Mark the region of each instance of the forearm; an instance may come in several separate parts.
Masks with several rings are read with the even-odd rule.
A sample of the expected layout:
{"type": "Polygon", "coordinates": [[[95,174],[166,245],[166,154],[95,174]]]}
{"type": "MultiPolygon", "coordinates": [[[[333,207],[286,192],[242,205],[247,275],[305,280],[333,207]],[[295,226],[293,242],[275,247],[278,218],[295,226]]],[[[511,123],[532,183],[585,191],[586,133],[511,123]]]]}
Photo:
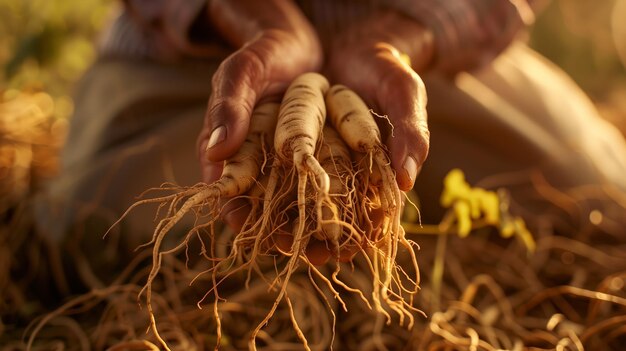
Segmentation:
{"type": "Polygon", "coordinates": [[[397,54],[410,59],[410,65],[414,71],[419,72],[426,70],[432,63],[435,45],[432,31],[413,19],[397,11],[381,9],[345,28],[338,40],[333,40],[328,49],[330,55],[337,51],[342,50],[346,47],[377,48],[383,45],[393,50],[397,54]]]}
{"type": "Polygon", "coordinates": [[[216,29],[234,46],[240,47],[266,30],[280,30],[300,36],[308,41],[312,41],[315,36],[314,30],[301,12],[291,0],[208,0],[208,18],[216,29]]]}
{"type": "MultiPolygon", "coordinates": [[[[151,48],[151,56],[163,58],[182,55],[199,56],[214,54],[216,49],[221,50],[226,46],[237,49],[259,36],[274,32],[291,33],[289,40],[295,38],[300,52],[320,52],[318,39],[314,30],[300,10],[291,0],[268,0],[264,1],[252,0],[123,0],[126,12],[143,37],[144,46],[151,48]]],[[[311,59],[316,62],[311,66],[320,65],[321,55],[311,59]]],[[[285,39],[281,37],[275,40],[285,39]]]]}
{"type": "Polygon", "coordinates": [[[235,48],[239,48],[263,36],[272,41],[282,41],[281,45],[285,50],[284,55],[296,55],[290,59],[302,61],[307,61],[307,65],[314,71],[320,66],[322,58],[319,40],[312,26],[296,5],[290,0],[210,0],[208,7],[208,18],[211,22],[213,27],[235,48]]]}
{"type": "MultiPolygon", "coordinates": [[[[487,62],[505,48],[528,23],[532,22],[533,12],[548,0],[358,0],[296,0],[315,26],[326,49],[329,43],[333,43],[338,32],[352,31],[356,27],[382,28],[375,38],[390,43],[411,57],[414,69],[419,72],[423,68],[430,68],[451,73],[461,70],[473,68],[487,62]],[[424,44],[430,41],[433,45],[432,52],[424,44]],[[392,33],[403,33],[406,38],[400,38],[392,33]],[[393,11],[397,15],[388,15],[393,11]],[[424,57],[419,58],[416,52],[424,57]],[[385,32],[390,33],[385,38],[385,32]]],[[[375,40],[371,37],[362,36],[365,40],[375,40]]]]}
{"type": "Polygon", "coordinates": [[[194,24],[198,19],[206,10],[206,0],[154,0],[150,1],[140,0],[124,0],[123,2],[127,13],[143,34],[145,40],[154,42],[147,45],[159,46],[161,53],[153,53],[157,55],[170,55],[174,56],[181,53],[191,53],[201,51],[204,45],[193,41],[192,30],[194,24]],[[162,52],[164,51],[177,51],[175,52],[162,52]]]}
{"type": "Polygon", "coordinates": [[[534,20],[534,9],[544,0],[402,0],[395,0],[391,2],[395,8],[423,25],[433,32],[435,50],[432,67],[446,73],[453,73],[463,70],[475,68],[488,62],[496,56],[513,41],[519,31],[534,20]]]}

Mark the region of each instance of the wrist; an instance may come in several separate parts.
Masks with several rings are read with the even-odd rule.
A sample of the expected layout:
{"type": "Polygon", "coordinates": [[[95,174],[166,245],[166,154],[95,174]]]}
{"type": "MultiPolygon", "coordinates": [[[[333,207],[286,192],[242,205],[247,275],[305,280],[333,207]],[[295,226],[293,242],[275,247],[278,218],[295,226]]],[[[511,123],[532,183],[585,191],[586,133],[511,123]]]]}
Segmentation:
{"type": "Polygon", "coordinates": [[[421,72],[430,67],[434,59],[435,46],[433,33],[423,25],[416,21],[399,13],[394,12],[389,15],[388,23],[385,27],[390,36],[389,43],[395,47],[401,54],[407,55],[410,60],[410,65],[415,72],[421,72]]]}
{"type": "Polygon", "coordinates": [[[267,0],[263,1],[253,0],[208,0],[207,7],[207,18],[224,38],[234,46],[238,48],[255,39],[264,32],[274,30],[292,33],[298,37],[306,32],[302,27],[308,24],[304,16],[290,0],[267,0]]]}
{"type": "Polygon", "coordinates": [[[333,40],[329,51],[341,53],[346,50],[365,49],[367,53],[374,49],[381,48],[392,49],[400,55],[410,58],[410,65],[414,71],[419,72],[423,71],[431,65],[434,58],[434,42],[432,32],[418,22],[395,11],[379,11],[372,16],[346,29],[339,40],[333,40]]]}
{"type": "Polygon", "coordinates": [[[285,51],[285,55],[290,54],[289,58],[294,59],[305,64],[312,70],[316,70],[321,66],[322,58],[322,50],[317,34],[306,18],[291,0],[209,0],[207,4],[207,17],[218,34],[235,48],[239,48],[259,39],[267,39],[266,42],[275,44],[271,47],[280,47],[281,51],[285,51]]]}

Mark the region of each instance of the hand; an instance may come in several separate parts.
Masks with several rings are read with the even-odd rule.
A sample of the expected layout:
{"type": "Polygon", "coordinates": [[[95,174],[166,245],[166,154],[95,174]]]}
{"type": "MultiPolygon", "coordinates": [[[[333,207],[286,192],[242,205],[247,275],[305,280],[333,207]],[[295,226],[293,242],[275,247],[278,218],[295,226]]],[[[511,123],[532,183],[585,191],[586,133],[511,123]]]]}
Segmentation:
{"type": "Polygon", "coordinates": [[[417,23],[394,12],[382,11],[369,18],[350,27],[327,44],[328,50],[326,71],[332,82],[346,85],[360,95],[375,112],[388,116],[393,131],[385,120],[379,123],[384,140],[390,154],[392,166],[396,172],[396,179],[401,190],[407,191],[412,188],[418,173],[428,154],[429,142],[426,107],[427,100],[425,86],[415,70],[422,70],[429,64],[433,54],[432,35],[417,23]],[[403,57],[410,57],[410,65],[403,57]]]}
{"type": "MultiPolygon", "coordinates": [[[[253,109],[260,101],[279,100],[289,84],[302,73],[319,70],[323,58],[318,38],[313,29],[301,12],[290,0],[209,0],[207,15],[212,27],[237,50],[225,59],[216,70],[212,80],[212,89],[204,124],[199,136],[197,144],[203,182],[210,183],[218,179],[222,172],[223,161],[234,154],[240,147],[245,139],[253,109]]],[[[231,229],[239,231],[244,222],[250,206],[242,199],[231,200],[224,209],[222,218],[231,229]]]]}
{"type": "Polygon", "coordinates": [[[321,48],[315,32],[296,6],[290,0],[211,0],[208,6],[208,16],[214,28],[228,41],[238,49],[223,61],[213,76],[212,89],[204,124],[197,143],[202,171],[203,180],[209,184],[221,175],[222,161],[231,156],[238,150],[246,137],[252,110],[259,101],[274,99],[278,100],[291,81],[302,73],[318,70],[322,59],[321,48]]]}

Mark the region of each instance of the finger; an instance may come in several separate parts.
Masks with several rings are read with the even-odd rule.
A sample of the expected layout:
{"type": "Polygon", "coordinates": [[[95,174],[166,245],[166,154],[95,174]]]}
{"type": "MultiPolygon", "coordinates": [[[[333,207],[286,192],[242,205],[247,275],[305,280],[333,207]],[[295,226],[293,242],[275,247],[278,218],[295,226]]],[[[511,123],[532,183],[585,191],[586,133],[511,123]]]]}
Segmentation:
{"type": "Polygon", "coordinates": [[[215,73],[212,82],[212,94],[210,98],[204,125],[198,140],[199,155],[211,161],[221,161],[233,155],[239,148],[245,139],[249,126],[251,114],[255,105],[261,101],[280,101],[280,97],[292,80],[302,73],[314,70],[319,64],[318,55],[302,53],[303,47],[308,48],[311,44],[303,45],[289,34],[274,30],[268,30],[224,60],[215,73]]]}
{"type": "Polygon", "coordinates": [[[233,230],[234,233],[239,233],[242,229],[242,228],[251,212],[251,207],[249,203],[246,199],[242,198],[236,199],[231,199],[227,201],[223,204],[221,217],[226,225],[233,230]]]}
{"type": "Polygon", "coordinates": [[[317,239],[312,237],[309,242],[305,250],[305,253],[308,259],[312,264],[317,266],[325,264],[331,257],[331,253],[326,242],[317,239]]]}
{"type": "Polygon", "coordinates": [[[250,116],[259,96],[265,87],[264,68],[262,60],[255,52],[245,46],[223,61],[213,76],[212,85],[212,94],[210,98],[204,125],[198,140],[198,146],[201,159],[206,159],[210,161],[221,161],[233,155],[239,148],[245,139],[249,126],[250,116]]]}
{"type": "Polygon", "coordinates": [[[392,127],[386,138],[385,143],[388,147],[392,166],[396,172],[396,179],[400,188],[404,191],[410,190],[413,186],[416,178],[427,156],[429,147],[429,134],[426,109],[427,98],[424,84],[420,77],[402,60],[398,51],[390,45],[384,44],[377,44],[374,51],[374,55],[369,56],[365,64],[370,66],[369,73],[366,83],[361,78],[359,84],[350,85],[363,99],[379,109],[381,113],[387,116],[392,127]]]}
{"type": "Polygon", "coordinates": [[[201,171],[202,181],[207,184],[210,184],[218,180],[221,176],[223,169],[223,162],[213,162],[206,160],[208,159],[201,158],[201,171]]]}
{"type": "Polygon", "coordinates": [[[381,81],[381,87],[377,92],[376,100],[383,111],[388,116],[393,127],[393,133],[387,137],[386,143],[388,147],[392,166],[396,172],[396,177],[399,187],[404,191],[410,190],[413,186],[418,173],[428,154],[430,134],[428,128],[426,106],[427,100],[425,86],[420,77],[408,66],[402,62],[397,52],[390,50],[383,50],[379,57],[381,64],[388,67],[379,72],[388,72],[381,81]]]}

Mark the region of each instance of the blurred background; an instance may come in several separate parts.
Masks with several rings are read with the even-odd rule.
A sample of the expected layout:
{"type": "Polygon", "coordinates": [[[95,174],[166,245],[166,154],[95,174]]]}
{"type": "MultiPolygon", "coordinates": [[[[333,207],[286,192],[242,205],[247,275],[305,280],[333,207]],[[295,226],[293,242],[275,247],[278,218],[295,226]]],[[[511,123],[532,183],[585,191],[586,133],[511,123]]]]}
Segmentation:
{"type": "Polygon", "coordinates": [[[626,0],[605,0],[597,1],[575,0],[553,0],[540,15],[530,32],[530,45],[565,70],[587,93],[595,103],[602,115],[619,127],[624,135],[626,131],[626,0]]]}
{"type": "MultiPolygon", "coordinates": [[[[72,111],[72,86],[96,56],[95,44],[99,33],[114,13],[118,4],[114,1],[94,0],[0,0],[0,215],[57,171],[57,154],[63,140],[72,111]]],[[[626,6],[626,0],[587,1],[583,0],[553,0],[540,15],[528,36],[530,45],[561,67],[589,94],[603,116],[626,133],[626,6]]]]}
{"type": "Polygon", "coordinates": [[[0,0],[0,220],[10,218],[12,209],[23,199],[33,192],[46,179],[54,175],[57,170],[58,152],[62,144],[73,109],[72,98],[72,87],[96,56],[95,44],[99,32],[106,24],[112,13],[114,1],[92,0],[0,0]]]}

